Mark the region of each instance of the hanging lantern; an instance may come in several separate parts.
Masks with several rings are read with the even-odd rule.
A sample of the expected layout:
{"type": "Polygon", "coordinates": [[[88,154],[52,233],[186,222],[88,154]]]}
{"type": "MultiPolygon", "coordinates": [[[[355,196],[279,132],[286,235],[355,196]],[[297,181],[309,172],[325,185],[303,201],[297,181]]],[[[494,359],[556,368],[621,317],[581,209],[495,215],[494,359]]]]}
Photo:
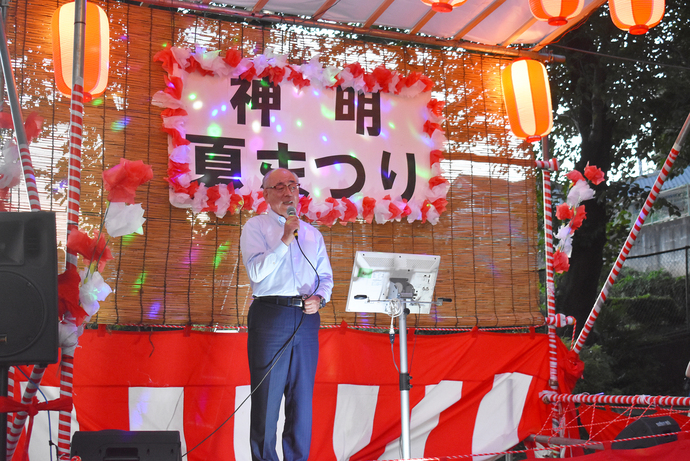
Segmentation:
{"type": "Polygon", "coordinates": [[[568,20],[573,18],[580,14],[584,5],[584,0],[530,0],[529,3],[531,12],[536,19],[542,21],[547,21],[550,26],[561,26],[566,24],[568,20]]]}
{"type": "Polygon", "coordinates": [[[452,11],[454,7],[456,7],[466,2],[468,0],[422,0],[422,2],[426,4],[431,6],[432,10],[436,12],[443,13],[447,13],[452,11]]]}
{"type": "MultiPolygon", "coordinates": [[[[87,2],[86,7],[85,39],[84,48],[84,85],[85,99],[89,100],[93,96],[98,96],[104,92],[107,84],[109,61],[109,39],[108,20],[104,11],[97,5],[87,2]]],[[[63,5],[57,9],[53,16],[52,23],[54,69],[56,84],[59,91],[67,96],[71,95],[72,84],[75,8],[75,3],[71,2],[63,5]]]]}
{"type": "Polygon", "coordinates": [[[501,77],[504,101],[508,115],[511,130],[517,137],[533,142],[550,133],[553,125],[551,98],[547,72],[544,65],[538,61],[527,59],[518,59],[503,69],[501,77]]]}
{"type": "Polygon", "coordinates": [[[664,14],[665,6],[665,0],[609,0],[610,11],[613,22],[620,29],[625,30],[634,35],[640,35],[645,33],[652,27],[656,26],[661,20],[664,14]]]}

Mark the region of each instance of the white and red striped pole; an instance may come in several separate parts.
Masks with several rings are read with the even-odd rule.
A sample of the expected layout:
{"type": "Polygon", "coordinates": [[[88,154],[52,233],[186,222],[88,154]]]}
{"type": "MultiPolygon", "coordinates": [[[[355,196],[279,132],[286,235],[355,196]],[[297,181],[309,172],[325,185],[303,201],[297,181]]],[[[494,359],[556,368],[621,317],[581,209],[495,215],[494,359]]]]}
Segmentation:
{"type": "MultiPolygon", "coordinates": [[[[543,161],[536,161],[537,167],[542,168],[543,186],[544,228],[547,306],[547,318],[552,318],[556,316],[555,305],[554,271],[553,264],[553,234],[552,211],[551,171],[558,171],[558,162],[554,159],[549,159],[548,138],[544,137],[542,140],[543,161]]],[[[552,389],[558,389],[557,372],[557,344],[556,327],[549,323],[548,328],[549,354],[549,384],[552,389]]]]}
{"type": "MultiPolygon", "coordinates": [[[[23,412],[16,413],[13,421],[10,426],[7,438],[6,459],[9,460],[13,457],[18,442],[25,424],[29,413],[23,412]]],[[[28,406],[32,402],[37,392],[39,384],[47,368],[36,365],[34,366],[25,390],[22,396],[22,403],[28,406]]]]}
{"type": "Polygon", "coordinates": [[[583,404],[624,405],[663,406],[678,406],[683,407],[690,406],[690,397],[657,396],[643,395],[612,395],[590,394],[562,394],[549,391],[541,391],[540,396],[545,403],[579,403],[583,404]]]}
{"type": "Polygon", "coordinates": [[[24,127],[22,114],[15,82],[11,65],[4,26],[4,22],[0,19],[0,58],[7,92],[17,145],[19,149],[24,176],[26,189],[29,201],[31,211],[33,212],[41,210],[35,175],[28,146],[28,141],[24,127]]]}
{"type": "MultiPolygon", "coordinates": [[[[81,160],[83,133],[84,94],[84,57],[86,6],[86,0],[75,0],[75,6],[72,87],[70,110],[68,189],[67,235],[78,226],[80,211],[81,177],[81,160]]],[[[73,391],[73,374],[74,350],[77,345],[68,345],[62,344],[61,366],[60,397],[72,397],[73,391]]],[[[71,412],[59,411],[58,447],[58,459],[68,460],[70,455],[71,431],[71,412]]],[[[77,266],[78,262],[77,254],[68,246],[66,257],[66,269],[77,266]]]]}
{"type": "Polygon", "coordinates": [[[572,346],[572,350],[579,354],[596,320],[608,294],[609,289],[616,281],[624,263],[652,207],[653,206],[686,138],[687,134],[690,129],[690,114],[689,114],[677,138],[675,143],[664,164],[631,231],[615,263],[585,324],[576,341],[572,346]]]}

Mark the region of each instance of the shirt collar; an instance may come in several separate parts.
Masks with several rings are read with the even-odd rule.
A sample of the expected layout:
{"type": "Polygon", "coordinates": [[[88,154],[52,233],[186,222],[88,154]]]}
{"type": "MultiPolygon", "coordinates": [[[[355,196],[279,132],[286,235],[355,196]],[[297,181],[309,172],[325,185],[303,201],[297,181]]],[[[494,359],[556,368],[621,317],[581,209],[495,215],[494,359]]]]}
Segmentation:
{"type": "Polygon", "coordinates": [[[281,224],[285,224],[286,220],[286,218],[278,214],[273,210],[269,207],[268,214],[271,218],[277,221],[281,224]]]}

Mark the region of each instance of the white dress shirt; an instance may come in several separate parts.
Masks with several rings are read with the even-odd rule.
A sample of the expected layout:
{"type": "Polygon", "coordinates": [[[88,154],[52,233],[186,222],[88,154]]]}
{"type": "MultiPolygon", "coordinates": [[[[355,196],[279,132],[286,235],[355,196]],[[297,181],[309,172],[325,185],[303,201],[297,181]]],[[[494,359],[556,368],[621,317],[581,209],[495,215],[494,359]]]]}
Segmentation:
{"type": "Polygon", "coordinates": [[[281,239],[284,232],[284,224],[286,219],[269,209],[268,213],[250,218],[243,227],[240,239],[240,247],[245,267],[250,279],[253,296],[288,296],[319,295],[329,302],[333,286],[333,274],[322,235],[316,228],[301,220],[298,234],[299,246],[296,238],[289,246],[284,244],[281,239]],[[300,246],[309,261],[305,257],[300,250],[300,246]]]}

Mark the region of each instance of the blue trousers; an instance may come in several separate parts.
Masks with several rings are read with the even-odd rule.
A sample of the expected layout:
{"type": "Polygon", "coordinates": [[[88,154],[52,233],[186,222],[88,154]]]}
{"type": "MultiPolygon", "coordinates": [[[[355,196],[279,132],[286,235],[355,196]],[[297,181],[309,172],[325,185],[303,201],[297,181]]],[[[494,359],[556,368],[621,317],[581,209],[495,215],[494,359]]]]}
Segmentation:
{"type": "Polygon", "coordinates": [[[285,424],[282,439],[284,461],[307,461],[311,443],[312,399],[318,356],[318,334],[320,322],[319,314],[305,315],[300,308],[265,303],[255,299],[251,305],[248,316],[248,355],[252,392],[251,403],[250,442],[253,461],[279,461],[276,451],[277,425],[282,397],[285,396],[285,424]],[[302,324],[295,336],[277,361],[280,350],[288,341],[302,320],[302,324]],[[275,360],[275,365],[267,375],[275,360]],[[263,383],[258,385],[265,376],[263,383]]]}

